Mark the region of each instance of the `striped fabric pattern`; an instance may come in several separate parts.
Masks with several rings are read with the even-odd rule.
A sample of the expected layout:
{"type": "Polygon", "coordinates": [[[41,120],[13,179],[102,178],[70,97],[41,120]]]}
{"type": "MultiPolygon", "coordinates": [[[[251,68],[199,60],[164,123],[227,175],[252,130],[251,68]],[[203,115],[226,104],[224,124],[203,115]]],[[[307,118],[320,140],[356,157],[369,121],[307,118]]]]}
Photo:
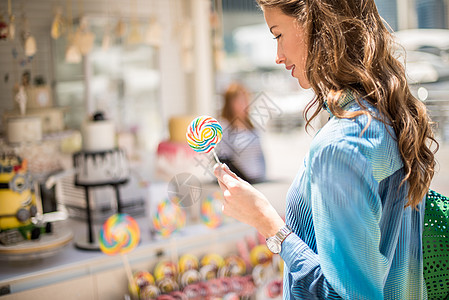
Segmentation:
{"type": "MultiPolygon", "coordinates": [[[[294,231],[282,244],[281,257],[285,260],[284,277],[284,299],[427,299],[422,269],[422,241],[424,202],[415,210],[409,207],[405,209],[407,190],[407,185],[399,186],[404,174],[401,158],[394,137],[394,131],[373,117],[362,137],[361,133],[368,121],[366,115],[352,119],[339,119],[332,115],[329,121],[314,137],[309,153],[289,190],[287,197],[286,222],[294,231]]],[[[351,93],[345,93],[338,102],[345,110],[355,111],[360,109],[351,93]]]]}

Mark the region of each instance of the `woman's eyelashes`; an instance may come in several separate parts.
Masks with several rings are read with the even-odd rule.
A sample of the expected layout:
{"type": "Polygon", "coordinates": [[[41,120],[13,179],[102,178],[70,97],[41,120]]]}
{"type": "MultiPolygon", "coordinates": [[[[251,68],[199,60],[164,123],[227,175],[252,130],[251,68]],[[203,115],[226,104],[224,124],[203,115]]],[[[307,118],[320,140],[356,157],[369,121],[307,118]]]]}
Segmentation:
{"type": "Polygon", "coordinates": [[[281,34],[278,35],[273,38],[274,39],[279,39],[281,36],[281,34]]]}

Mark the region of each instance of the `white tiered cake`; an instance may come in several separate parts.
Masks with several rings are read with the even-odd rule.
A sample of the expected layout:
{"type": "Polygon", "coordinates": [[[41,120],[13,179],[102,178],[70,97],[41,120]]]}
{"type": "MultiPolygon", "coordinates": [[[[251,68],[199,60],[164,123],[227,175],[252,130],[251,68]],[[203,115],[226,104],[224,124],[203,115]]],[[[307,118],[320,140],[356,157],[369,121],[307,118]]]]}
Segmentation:
{"type": "Polygon", "coordinates": [[[122,149],[115,149],[92,152],[85,152],[85,151],[74,154],[73,161],[75,167],[77,171],[76,173],[75,182],[78,185],[101,185],[119,183],[127,181],[129,177],[129,167],[125,152],[122,149]]]}
{"type": "Polygon", "coordinates": [[[126,154],[124,150],[115,147],[115,131],[113,122],[105,120],[101,113],[96,113],[92,120],[85,122],[82,127],[83,145],[83,150],[73,155],[73,165],[76,170],[75,185],[86,185],[90,186],[123,183],[127,181],[129,177],[129,166],[126,154]]]}

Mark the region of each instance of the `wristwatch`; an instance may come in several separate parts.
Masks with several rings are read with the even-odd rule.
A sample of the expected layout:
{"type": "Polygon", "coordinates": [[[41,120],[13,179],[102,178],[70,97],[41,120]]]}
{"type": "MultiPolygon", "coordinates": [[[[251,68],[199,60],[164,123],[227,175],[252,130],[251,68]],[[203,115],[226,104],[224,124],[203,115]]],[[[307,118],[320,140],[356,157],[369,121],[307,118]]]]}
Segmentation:
{"type": "Polygon", "coordinates": [[[282,243],[288,235],[292,232],[291,228],[288,225],[284,225],[275,235],[266,239],[266,243],[268,248],[272,253],[277,254],[281,252],[282,246],[281,248],[282,243]]]}

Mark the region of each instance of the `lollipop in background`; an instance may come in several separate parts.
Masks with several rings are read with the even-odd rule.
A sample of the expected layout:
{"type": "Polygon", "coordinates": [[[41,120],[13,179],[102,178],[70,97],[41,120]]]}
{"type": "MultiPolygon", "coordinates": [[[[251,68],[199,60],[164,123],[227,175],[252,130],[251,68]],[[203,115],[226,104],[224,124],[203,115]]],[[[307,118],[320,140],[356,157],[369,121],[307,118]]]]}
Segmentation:
{"type": "Polygon", "coordinates": [[[133,250],[138,244],[140,240],[140,230],[136,221],[130,216],[126,214],[114,214],[106,220],[100,231],[100,248],[103,253],[110,255],[125,254],[133,250]]]}
{"type": "Polygon", "coordinates": [[[218,121],[212,117],[203,115],[196,118],[191,122],[187,129],[186,136],[187,141],[190,147],[195,151],[201,153],[207,153],[212,152],[217,163],[220,163],[214,149],[217,144],[221,141],[222,137],[222,128],[218,121]]]}
{"type": "Polygon", "coordinates": [[[216,228],[222,225],[223,221],[222,204],[218,199],[222,196],[218,191],[212,195],[207,196],[201,203],[201,220],[207,227],[212,228],[216,228]]]}
{"type": "Polygon", "coordinates": [[[122,258],[132,294],[137,294],[137,287],[131,271],[131,268],[127,259],[126,254],[134,249],[138,244],[140,240],[140,230],[136,221],[130,216],[126,214],[115,214],[108,218],[101,228],[99,242],[101,251],[108,255],[115,255],[120,254],[122,258]]]}
{"type": "Polygon", "coordinates": [[[182,228],[185,224],[186,220],[186,216],[184,211],[177,205],[171,202],[179,203],[177,199],[170,201],[167,199],[165,199],[158,204],[156,212],[152,219],[154,228],[155,231],[164,237],[168,237],[172,233],[182,228]]]}

